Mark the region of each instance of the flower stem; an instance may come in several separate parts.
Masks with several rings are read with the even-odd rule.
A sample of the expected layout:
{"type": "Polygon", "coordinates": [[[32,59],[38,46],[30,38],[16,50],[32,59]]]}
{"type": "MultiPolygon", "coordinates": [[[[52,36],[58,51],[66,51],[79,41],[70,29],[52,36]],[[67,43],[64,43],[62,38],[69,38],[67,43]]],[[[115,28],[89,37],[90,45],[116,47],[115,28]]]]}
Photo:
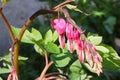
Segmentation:
{"type": "Polygon", "coordinates": [[[0,9],[0,14],[8,30],[12,40],[14,43],[15,38],[14,34],[9,23],[7,19],[2,11],[2,10],[5,5],[6,4],[2,4],[1,8],[0,9]]]}
{"type": "Polygon", "coordinates": [[[45,66],[45,67],[42,72],[38,80],[42,80],[44,77],[48,69],[53,63],[53,61],[49,62],[49,64],[45,66]]]}

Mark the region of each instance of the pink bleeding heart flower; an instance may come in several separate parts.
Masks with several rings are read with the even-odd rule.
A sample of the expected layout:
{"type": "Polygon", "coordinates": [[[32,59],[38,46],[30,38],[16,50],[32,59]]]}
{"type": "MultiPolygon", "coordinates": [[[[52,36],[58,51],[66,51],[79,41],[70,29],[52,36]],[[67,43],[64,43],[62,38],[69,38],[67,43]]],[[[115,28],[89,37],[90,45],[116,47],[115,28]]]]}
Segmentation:
{"type": "Polygon", "coordinates": [[[83,41],[82,40],[78,40],[77,43],[77,52],[79,59],[79,60],[82,64],[84,61],[84,56],[83,45],[83,41]]]}
{"type": "Polygon", "coordinates": [[[63,35],[66,29],[66,23],[64,19],[62,18],[57,18],[59,19],[55,19],[53,22],[53,27],[57,30],[58,34],[60,34],[61,35],[62,33],[63,35]]]}
{"type": "Polygon", "coordinates": [[[71,53],[73,53],[73,26],[71,24],[67,24],[66,27],[66,34],[68,47],[71,53]]]}
{"type": "Polygon", "coordinates": [[[66,23],[64,19],[62,18],[57,18],[59,19],[55,19],[52,24],[53,24],[53,26],[58,33],[59,35],[59,42],[62,48],[64,48],[65,44],[64,31],[65,33],[66,27],[66,23]]]}

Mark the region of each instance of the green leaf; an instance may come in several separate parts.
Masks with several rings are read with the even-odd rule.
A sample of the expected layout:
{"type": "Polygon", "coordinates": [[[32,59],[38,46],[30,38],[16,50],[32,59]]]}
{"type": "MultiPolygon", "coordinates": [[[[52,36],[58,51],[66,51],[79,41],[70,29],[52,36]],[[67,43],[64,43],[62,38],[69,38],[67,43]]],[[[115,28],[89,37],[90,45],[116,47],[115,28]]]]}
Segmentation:
{"type": "Polygon", "coordinates": [[[95,45],[97,45],[101,43],[102,41],[102,37],[98,36],[89,36],[88,38],[91,43],[95,45]]]}
{"type": "Polygon", "coordinates": [[[51,59],[57,67],[65,67],[69,64],[71,60],[71,56],[67,54],[62,53],[58,55],[55,55],[51,56],[51,59]]]}
{"type": "Polygon", "coordinates": [[[69,75],[69,79],[72,80],[81,80],[80,77],[81,75],[77,73],[72,73],[69,75]]]}
{"type": "Polygon", "coordinates": [[[10,73],[12,71],[10,69],[6,68],[0,68],[0,74],[10,73]]]}
{"type": "Polygon", "coordinates": [[[32,28],[32,33],[34,37],[35,40],[37,41],[42,39],[42,36],[40,32],[34,28],[32,28]]]}
{"type": "Polygon", "coordinates": [[[110,58],[104,58],[103,61],[102,66],[103,64],[103,70],[108,71],[114,71],[118,72],[119,71],[120,73],[120,60],[117,60],[116,58],[116,60],[112,58],[108,59],[110,58]],[[116,62],[117,62],[117,63],[116,64],[116,62]]]}
{"type": "Polygon", "coordinates": [[[18,60],[27,60],[28,58],[27,57],[19,56],[18,60]]]}
{"type": "Polygon", "coordinates": [[[54,42],[58,39],[58,35],[57,31],[54,31],[52,38],[53,43],[54,42]]]}
{"type": "Polygon", "coordinates": [[[96,48],[97,50],[102,52],[105,53],[109,53],[109,49],[105,48],[107,47],[101,46],[96,46],[96,48]]]}
{"type": "Polygon", "coordinates": [[[93,69],[92,69],[88,63],[83,63],[84,66],[91,72],[95,73],[93,69]]]}
{"type": "Polygon", "coordinates": [[[72,72],[79,73],[80,72],[82,67],[79,60],[76,60],[70,67],[70,71],[72,72]]]}
{"type": "Polygon", "coordinates": [[[44,46],[46,50],[50,53],[52,53],[56,54],[60,53],[60,48],[55,44],[51,42],[52,43],[49,43],[44,46]]]}
{"type": "MultiPolygon", "coordinates": [[[[32,42],[29,38],[31,35],[31,34],[27,29],[23,35],[21,42],[33,44],[33,40],[32,42]]],[[[12,30],[15,36],[18,37],[19,33],[21,29],[22,28],[17,28],[12,26],[12,30]]]]}
{"type": "Polygon", "coordinates": [[[43,51],[40,45],[35,44],[34,47],[34,48],[36,52],[41,54],[42,55],[43,55],[43,51]]]}
{"type": "Polygon", "coordinates": [[[4,80],[1,78],[0,76],[0,80],[4,80]]]}
{"type": "Polygon", "coordinates": [[[94,11],[91,13],[95,16],[99,16],[100,17],[106,14],[102,11],[94,11]]]}
{"type": "Polygon", "coordinates": [[[11,27],[13,32],[16,37],[18,37],[19,33],[21,29],[22,28],[17,28],[13,26],[11,27]]]}
{"type": "Polygon", "coordinates": [[[50,30],[48,30],[45,35],[45,39],[44,40],[46,45],[49,41],[50,42],[53,40],[52,35],[52,31],[50,30]]]}
{"type": "Polygon", "coordinates": [[[3,57],[3,61],[4,60],[8,62],[12,61],[11,60],[11,56],[10,53],[6,53],[3,57]]]}
{"type": "Polygon", "coordinates": [[[78,7],[70,4],[68,4],[64,6],[68,7],[67,8],[72,10],[77,11],[86,15],[90,15],[86,13],[85,13],[79,9],[77,8],[78,7]]]}
{"type": "Polygon", "coordinates": [[[100,45],[106,47],[109,51],[109,55],[111,55],[117,57],[118,57],[118,53],[110,46],[105,44],[102,44],[100,45]]]}
{"type": "MultiPolygon", "coordinates": [[[[70,67],[70,76],[69,74],[70,80],[84,80],[88,79],[87,75],[82,67],[82,66],[79,61],[80,60],[77,60],[74,62],[73,63],[70,67]]],[[[85,63],[85,65],[86,65],[86,64],[85,63]]]]}

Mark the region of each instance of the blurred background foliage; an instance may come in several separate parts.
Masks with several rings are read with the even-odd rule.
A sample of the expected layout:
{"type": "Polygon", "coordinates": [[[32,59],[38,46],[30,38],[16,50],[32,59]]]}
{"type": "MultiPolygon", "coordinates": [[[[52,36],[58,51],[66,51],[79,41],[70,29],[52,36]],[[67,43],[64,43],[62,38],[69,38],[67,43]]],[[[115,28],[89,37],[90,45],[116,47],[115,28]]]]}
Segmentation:
{"type": "MultiPolygon", "coordinates": [[[[76,1],[70,4],[76,5],[80,10],[91,15],[87,16],[81,13],[75,11],[69,10],[70,14],[73,19],[85,32],[87,34],[88,32],[97,34],[103,37],[103,43],[106,43],[115,47],[115,43],[114,43],[115,38],[120,38],[120,18],[120,0],[74,0],[76,1]]],[[[21,55],[28,58],[26,59],[22,58],[20,61],[19,65],[20,67],[20,72],[21,76],[25,76],[20,78],[22,79],[20,80],[33,80],[37,77],[38,77],[44,67],[44,63],[40,63],[44,61],[44,59],[41,55],[37,54],[35,54],[36,52],[32,44],[29,44],[21,43],[20,51],[20,55],[21,55]]],[[[51,17],[50,15],[46,16],[45,14],[45,21],[42,25],[38,19],[36,19],[33,21],[28,29],[29,30],[33,29],[31,28],[33,27],[40,31],[43,36],[44,36],[47,30],[51,28],[50,25],[49,18],[51,17]]],[[[50,9],[57,5],[58,4],[64,1],[65,0],[39,0],[42,1],[47,2],[50,8],[50,9]]],[[[113,72],[115,71],[110,71],[112,72],[107,72],[103,73],[106,75],[100,75],[101,79],[104,78],[106,78],[103,80],[112,80],[108,78],[110,77],[104,77],[107,76],[109,74],[111,77],[114,73],[114,76],[119,74],[113,72]]],[[[58,71],[53,68],[55,67],[54,64],[50,70],[53,71],[58,71]]],[[[95,77],[93,80],[97,80],[99,79],[96,74],[92,74],[96,76],[95,77]]],[[[0,76],[2,76],[3,80],[6,80],[6,75],[1,75],[0,76]]],[[[9,64],[6,60],[6,64],[10,65],[10,61],[9,64]]],[[[110,62],[107,68],[108,68],[111,63],[110,62]]],[[[117,75],[116,79],[118,77],[117,75]]],[[[114,77],[113,80],[115,80],[114,77]]],[[[0,64],[3,65],[5,64],[0,64]]]]}
{"type": "MultiPolygon", "coordinates": [[[[90,14],[89,16],[83,15],[85,14],[80,14],[79,12],[69,11],[71,16],[79,26],[81,26],[83,30],[85,30],[86,34],[87,32],[96,33],[102,36],[103,36],[104,42],[110,45],[114,46],[114,41],[116,37],[120,37],[120,28],[119,30],[120,24],[120,0],[75,0],[75,3],[72,4],[77,5],[78,8],[86,13],[90,14]]],[[[50,6],[51,8],[63,1],[65,0],[46,0],[50,6]]]]}

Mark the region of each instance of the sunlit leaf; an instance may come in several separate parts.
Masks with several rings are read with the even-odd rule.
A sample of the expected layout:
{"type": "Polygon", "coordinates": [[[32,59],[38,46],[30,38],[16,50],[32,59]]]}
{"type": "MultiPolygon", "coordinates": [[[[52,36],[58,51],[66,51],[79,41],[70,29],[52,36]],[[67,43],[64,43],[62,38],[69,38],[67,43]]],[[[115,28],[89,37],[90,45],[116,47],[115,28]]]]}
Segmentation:
{"type": "Polygon", "coordinates": [[[48,30],[45,35],[44,42],[45,40],[45,44],[47,44],[47,43],[52,41],[53,40],[52,35],[53,35],[51,30],[48,30]]]}
{"type": "Polygon", "coordinates": [[[42,36],[40,32],[34,28],[32,28],[32,33],[36,41],[37,41],[43,38],[42,37],[42,36]]]}
{"type": "Polygon", "coordinates": [[[71,60],[71,56],[67,55],[69,54],[60,53],[62,54],[52,56],[51,59],[57,67],[63,67],[67,66],[70,62],[71,60]]]}
{"type": "Polygon", "coordinates": [[[27,60],[29,58],[27,57],[19,56],[18,60],[27,60]]]}
{"type": "Polygon", "coordinates": [[[82,67],[79,60],[76,60],[70,67],[70,71],[73,72],[79,73],[82,67]]]}
{"type": "MultiPolygon", "coordinates": [[[[21,42],[33,44],[33,41],[32,41],[28,38],[32,36],[31,35],[29,31],[27,29],[23,35],[21,42]]],[[[19,33],[21,29],[22,28],[17,28],[12,26],[12,30],[15,36],[18,37],[19,33]]]]}
{"type": "Polygon", "coordinates": [[[79,9],[77,8],[78,7],[70,4],[68,4],[64,6],[68,7],[67,8],[72,10],[77,11],[86,15],[90,15],[86,13],[85,13],[79,9]]]}
{"type": "Polygon", "coordinates": [[[91,66],[87,63],[83,63],[84,66],[90,71],[94,73],[96,72],[90,67],[91,66]]]}
{"type": "Polygon", "coordinates": [[[53,40],[51,41],[55,42],[58,38],[58,34],[57,31],[54,31],[52,38],[53,40]]]}
{"type": "Polygon", "coordinates": [[[109,53],[109,51],[106,47],[102,46],[96,46],[96,48],[97,50],[102,52],[105,53],[109,53]]]}
{"type": "Polygon", "coordinates": [[[101,43],[102,41],[102,37],[98,36],[89,36],[88,39],[92,44],[97,45],[101,43]]]}
{"type": "Polygon", "coordinates": [[[91,13],[95,16],[99,16],[100,17],[106,14],[102,11],[94,11],[91,13]]]}
{"type": "Polygon", "coordinates": [[[51,42],[52,43],[49,43],[45,45],[45,49],[50,53],[52,53],[56,54],[60,53],[60,48],[55,44],[51,42]]]}
{"type": "Polygon", "coordinates": [[[100,45],[106,47],[109,51],[109,55],[116,56],[114,57],[119,57],[117,52],[110,46],[105,44],[102,44],[100,45]]]}
{"type": "Polygon", "coordinates": [[[43,50],[40,45],[36,44],[34,46],[35,51],[40,54],[43,55],[43,50]]]}
{"type": "Polygon", "coordinates": [[[12,71],[10,69],[6,68],[0,68],[0,74],[10,73],[12,71]]]}
{"type": "Polygon", "coordinates": [[[0,76],[0,80],[4,80],[1,78],[0,76]]]}

